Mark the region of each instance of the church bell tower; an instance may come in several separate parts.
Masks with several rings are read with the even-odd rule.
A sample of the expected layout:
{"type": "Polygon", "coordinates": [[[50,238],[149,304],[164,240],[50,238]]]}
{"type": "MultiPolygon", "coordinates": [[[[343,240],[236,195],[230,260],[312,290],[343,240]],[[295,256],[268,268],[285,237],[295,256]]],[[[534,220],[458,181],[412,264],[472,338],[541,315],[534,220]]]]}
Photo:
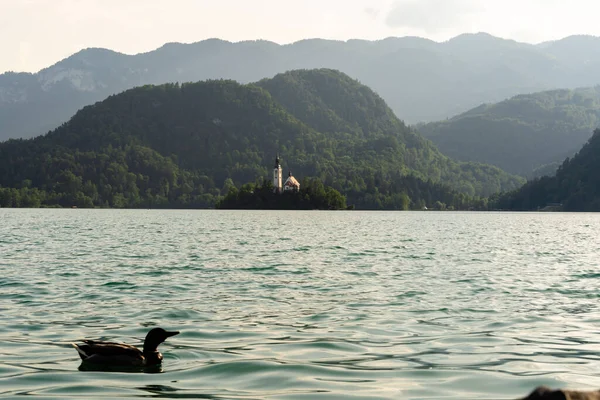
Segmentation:
{"type": "Polygon", "coordinates": [[[281,193],[282,191],[282,184],[283,186],[282,177],[282,169],[281,167],[279,155],[277,155],[273,172],[273,181],[274,193],[281,193]]]}

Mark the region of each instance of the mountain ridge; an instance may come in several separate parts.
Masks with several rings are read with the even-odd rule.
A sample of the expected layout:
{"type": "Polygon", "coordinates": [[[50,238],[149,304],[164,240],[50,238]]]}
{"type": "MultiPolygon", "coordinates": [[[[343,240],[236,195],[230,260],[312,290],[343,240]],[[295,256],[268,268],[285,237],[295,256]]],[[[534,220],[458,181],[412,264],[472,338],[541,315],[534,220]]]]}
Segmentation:
{"type": "Polygon", "coordinates": [[[590,57],[590,63],[580,67],[570,61],[573,57],[586,58],[600,43],[600,38],[586,38],[581,46],[577,37],[569,39],[569,52],[559,51],[564,42],[557,41],[544,46],[525,44],[509,40],[474,34],[469,34],[444,42],[412,37],[383,39],[376,41],[311,39],[283,45],[267,41],[230,42],[219,39],[211,39],[189,44],[166,44],[152,51],[131,55],[98,48],[83,50],[33,74],[0,74],[0,139],[37,136],[61,124],[80,108],[132,87],[171,82],[184,82],[211,79],[232,79],[244,83],[255,82],[289,70],[321,68],[338,69],[371,87],[382,96],[400,118],[409,122],[432,121],[452,116],[485,102],[499,101],[520,93],[563,87],[587,86],[600,82],[600,58],[590,57]],[[40,115],[35,120],[29,115],[40,115]]]}
{"type": "Polygon", "coordinates": [[[420,36],[390,36],[383,38],[370,40],[370,39],[353,38],[345,39],[308,38],[286,43],[280,43],[266,39],[252,39],[235,41],[213,37],[191,42],[181,42],[177,41],[167,42],[151,50],[136,52],[124,52],[103,47],[90,47],[82,48],[69,56],[61,58],[49,66],[40,69],[36,71],[23,71],[7,70],[0,73],[0,76],[7,73],[21,73],[34,75],[81,53],[96,50],[102,50],[129,57],[144,55],[156,52],[162,49],[173,45],[190,46],[208,42],[215,42],[233,44],[258,43],[264,43],[273,45],[277,47],[293,46],[300,43],[314,41],[351,44],[352,43],[365,43],[374,44],[394,41],[395,42],[413,41],[423,43],[429,43],[433,45],[439,45],[451,42],[459,41],[465,38],[478,37],[487,37],[496,39],[500,42],[504,42],[531,47],[545,48],[549,46],[566,43],[571,41],[580,39],[593,41],[600,40],[600,36],[581,34],[574,34],[558,39],[533,43],[495,36],[486,32],[477,32],[475,33],[463,33],[445,40],[438,41],[420,36]]]}
{"type": "Polygon", "coordinates": [[[600,84],[599,86],[569,90],[562,89],[519,95],[498,103],[482,105],[447,120],[418,126],[418,131],[434,142],[441,152],[452,158],[463,161],[473,161],[495,165],[511,173],[532,177],[536,175],[535,170],[547,164],[553,164],[557,166],[580,149],[589,138],[594,130],[600,126],[600,84]]]}

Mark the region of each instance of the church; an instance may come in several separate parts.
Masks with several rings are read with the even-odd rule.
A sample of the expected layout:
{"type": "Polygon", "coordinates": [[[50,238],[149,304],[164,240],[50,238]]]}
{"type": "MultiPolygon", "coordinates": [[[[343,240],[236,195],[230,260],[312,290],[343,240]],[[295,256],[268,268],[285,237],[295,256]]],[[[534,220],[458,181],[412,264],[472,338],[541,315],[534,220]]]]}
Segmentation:
{"type": "Polygon", "coordinates": [[[288,177],[285,182],[283,182],[282,175],[282,170],[279,156],[277,156],[275,162],[273,174],[273,181],[274,193],[293,192],[298,192],[300,189],[300,185],[298,181],[292,175],[291,171],[289,172],[288,177]]]}

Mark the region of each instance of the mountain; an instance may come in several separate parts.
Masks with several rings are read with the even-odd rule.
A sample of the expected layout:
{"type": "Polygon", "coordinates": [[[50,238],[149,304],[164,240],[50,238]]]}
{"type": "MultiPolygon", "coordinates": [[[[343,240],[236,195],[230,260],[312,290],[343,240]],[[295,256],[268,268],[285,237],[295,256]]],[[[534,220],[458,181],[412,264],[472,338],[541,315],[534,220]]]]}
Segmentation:
{"type": "Polygon", "coordinates": [[[437,145],[441,152],[456,160],[481,162],[497,166],[511,173],[532,177],[548,173],[553,174],[560,163],[567,157],[575,154],[589,138],[592,131],[600,126],[600,85],[592,88],[584,88],[573,90],[557,90],[517,96],[496,104],[482,105],[448,120],[419,126],[418,130],[437,145]]]}
{"type": "Polygon", "coordinates": [[[298,177],[314,177],[346,195],[350,204],[365,208],[391,208],[407,194],[418,208],[438,202],[466,205],[469,197],[517,188],[524,181],[493,167],[471,163],[457,163],[440,154],[434,146],[400,121],[382,99],[373,91],[338,71],[323,69],[290,72],[258,83],[245,85],[229,80],[141,87],[129,90],[82,109],[68,122],[48,134],[32,139],[11,140],[0,144],[0,186],[4,188],[5,204],[16,204],[18,192],[30,198],[30,190],[36,190],[34,197],[43,197],[33,204],[128,207],[152,206],[175,207],[209,207],[232,186],[269,178],[275,154],[281,154],[287,167],[298,177]],[[7,188],[12,188],[9,202],[7,188]]]}
{"type": "Polygon", "coordinates": [[[546,176],[529,182],[522,188],[502,196],[493,203],[495,207],[504,209],[519,210],[557,209],[565,211],[584,211],[595,212],[600,211],[600,175],[598,171],[600,167],[600,130],[596,130],[591,138],[574,157],[565,161],[559,168],[555,176],[551,177],[546,176]]]}
{"type": "Polygon", "coordinates": [[[244,83],[257,81],[285,71],[300,69],[329,68],[344,72],[376,90],[388,103],[397,115],[411,123],[434,121],[456,115],[483,103],[496,102],[518,94],[558,88],[570,88],[600,84],[600,37],[570,37],[560,41],[533,45],[501,39],[485,34],[469,34],[441,43],[415,37],[393,38],[378,41],[352,40],[345,42],[316,39],[281,45],[265,41],[252,41],[233,43],[215,39],[189,44],[169,43],[154,51],[135,55],[126,55],[103,49],[86,49],[35,74],[9,73],[0,75],[0,139],[37,136],[63,123],[80,108],[127,89],[146,84],[161,84],[167,82],[192,82],[209,79],[231,79],[244,83]]]}

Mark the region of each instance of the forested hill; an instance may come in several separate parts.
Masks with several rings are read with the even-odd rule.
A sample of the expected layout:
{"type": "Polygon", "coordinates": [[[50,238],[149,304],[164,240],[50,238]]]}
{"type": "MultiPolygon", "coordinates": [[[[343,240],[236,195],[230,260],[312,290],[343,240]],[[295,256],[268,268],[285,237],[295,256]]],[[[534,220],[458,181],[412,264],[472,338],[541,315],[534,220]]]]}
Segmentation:
{"type": "MultiPolygon", "coordinates": [[[[446,184],[459,191],[471,195],[487,195],[501,191],[508,187],[520,184],[521,180],[489,165],[474,163],[458,163],[440,154],[434,145],[398,119],[383,99],[368,87],[338,71],[326,69],[292,71],[258,83],[262,87],[291,114],[313,129],[326,134],[327,139],[335,139],[328,148],[338,153],[329,154],[327,149],[319,161],[321,172],[322,177],[335,176],[335,170],[341,168],[352,170],[354,166],[364,163],[365,170],[378,171],[379,181],[392,182],[391,175],[399,172],[403,175],[411,174],[423,179],[446,184]],[[336,161],[330,164],[327,160],[333,157],[336,161]]],[[[340,185],[333,185],[337,190],[340,185]]]]}
{"type": "Polygon", "coordinates": [[[46,135],[28,140],[13,140],[0,144],[0,186],[14,188],[38,188],[53,198],[45,203],[123,207],[146,206],[210,206],[233,185],[270,178],[274,156],[279,153],[297,177],[315,177],[347,196],[349,203],[368,208],[382,208],[396,194],[408,194],[414,204],[429,205],[443,197],[446,203],[454,196],[445,184],[467,195],[484,195],[517,187],[522,181],[494,167],[476,164],[457,163],[440,154],[431,143],[414,133],[395,116],[377,94],[341,73],[330,70],[290,72],[256,85],[242,85],[233,81],[215,81],[142,87],[130,90],[83,109],[67,123],[46,135]]]}
{"type": "Polygon", "coordinates": [[[594,129],[600,126],[600,86],[592,88],[583,88],[575,90],[556,90],[518,96],[496,104],[483,105],[446,121],[428,124],[418,127],[419,131],[437,145],[441,152],[457,160],[474,161],[495,165],[509,172],[530,177],[544,173],[552,175],[565,158],[574,154],[586,143],[594,129]]]}
{"type": "Polygon", "coordinates": [[[534,210],[543,209],[547,207],[567,211],[584,211],[595,212],[600,211],[600,159],[600,130],[596,130],[591,138],[574,157],[565,161],[558,170],[554,177],[543,177],[529,182],[519,190],[501,196],[499,200],[494,202],[494,207],[513,210],[534,210]]]}
{"type": "Polygon", "coordinates": [[[68,120],[78,109],[130,88],[147,84],[161,84],[167,82],[192,82],[209,79],[231,79],[244,83],[257,81],[285,71],[306,68],[333,68],[344,72],[373,88],[385,99],[398,116],[411,123],[428,122],[451,117],[483,103],[497,102],[515,95],[551,89],[590,86],[600,83],[600,38],[575,36],[554,42],[535,45],[506,40],[482,33],[461,35],[448,41],[439,43],[415,37],[391,38],[377,41],[351,40],[346,42],[315,39],[284,45],[263,41],[248,41],[236,43],[213,39],[190,44],[170,43],[148,53],[127,55],[104,49],[85,49],[37,73],[0,73],[0,140],[40,135],[68,120]]]}

